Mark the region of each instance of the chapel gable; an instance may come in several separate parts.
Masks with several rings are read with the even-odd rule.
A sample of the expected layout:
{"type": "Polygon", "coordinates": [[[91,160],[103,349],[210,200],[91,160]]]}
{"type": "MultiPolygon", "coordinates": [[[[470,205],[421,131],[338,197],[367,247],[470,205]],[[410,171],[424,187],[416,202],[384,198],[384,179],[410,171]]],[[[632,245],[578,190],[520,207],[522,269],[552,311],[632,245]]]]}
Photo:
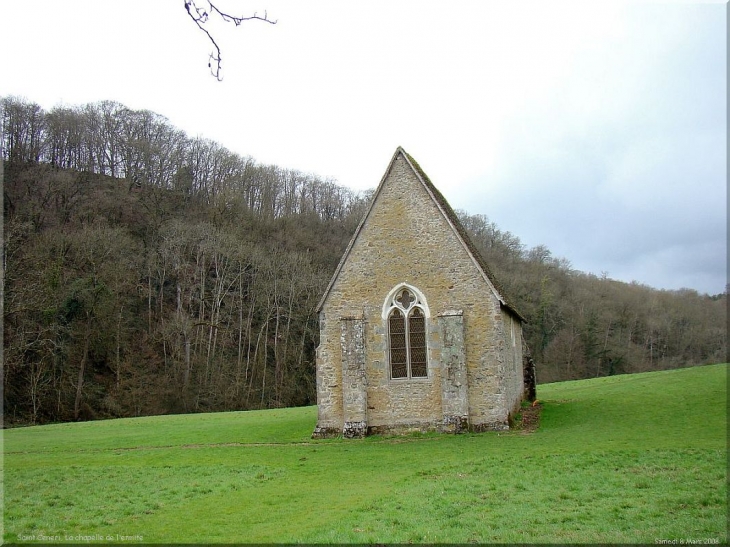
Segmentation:
{"type": "Polygon", "coordinates": [[[320,342],[317,352],[318,425],[314,437],[340,435],[356,437],[373,433],[418,430],[463,431],[507,428],[525,390],[522,369],[522,317],[507,303],[486,264],[475,250],[450,206],[418,165],[401,147],[397,149],[377,189],[369,208],[349,244],[319,304],[320,342]]]}

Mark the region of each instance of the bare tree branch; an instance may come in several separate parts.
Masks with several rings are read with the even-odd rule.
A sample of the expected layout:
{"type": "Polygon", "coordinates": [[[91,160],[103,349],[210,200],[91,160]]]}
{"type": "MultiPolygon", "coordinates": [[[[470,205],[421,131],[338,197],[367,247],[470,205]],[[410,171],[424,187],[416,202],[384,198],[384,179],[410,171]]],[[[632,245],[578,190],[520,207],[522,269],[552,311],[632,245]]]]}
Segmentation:
{"type": "Polygon", "coordinates": [[[266,11],[263,17],[259,16],[255,12],[252,16],[244,17],[245,16],[237,17],[223,12],[210,0],[206,0],[207,8],[203,7],[198,7],[195,0],[184,0],[185,9],[190,17],[202,32],[206,34],[215,49],[210,53],[208,65],[212,74],[218,81],[222,81],[221,74],[221,63],[222,59],[220,47],[210,32],[203,26],[209,21],[211,14],[217,15],[225,22],[231,22],[238,26],[244,21],[259,20],[273,25],[278,21],[269,19],[266,11]]]}

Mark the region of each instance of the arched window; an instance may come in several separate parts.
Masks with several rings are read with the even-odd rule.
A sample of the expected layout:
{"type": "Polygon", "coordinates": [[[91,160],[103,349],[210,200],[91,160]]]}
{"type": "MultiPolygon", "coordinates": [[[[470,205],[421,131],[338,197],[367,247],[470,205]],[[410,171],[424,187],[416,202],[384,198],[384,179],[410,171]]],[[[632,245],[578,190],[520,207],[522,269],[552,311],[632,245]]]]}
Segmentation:
{"type": "Polygon", "coordinates": [[[404,287],[394,293],[387,303],[389,308],[387,313],[390,371],[392,379],[407,378],[426,378],[428,374],[427,367],[426,322],[425,304],[415,292],[404,287]]]}

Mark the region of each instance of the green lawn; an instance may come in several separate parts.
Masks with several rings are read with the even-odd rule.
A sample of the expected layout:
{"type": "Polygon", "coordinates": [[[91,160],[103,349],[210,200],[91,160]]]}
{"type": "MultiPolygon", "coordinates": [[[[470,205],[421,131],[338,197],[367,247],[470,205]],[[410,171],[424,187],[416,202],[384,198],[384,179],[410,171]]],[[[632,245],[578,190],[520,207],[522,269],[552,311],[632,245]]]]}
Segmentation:
{"type": "Polygon", "coordinates": [[[654,543],[661,540],[727,542],[726,364],[539,386],[538,395],[544,406],[540,429],[531,435],[518,432],[465,435],[424,435],[358,440],[309,440],[317,418],[315,407],[254,412],[168,416],[34,427],[4,431],[4,541],[18,543],[37,541],[101,542],[190,543],[212,542],[403,543],[407,542],[654,543]]]}

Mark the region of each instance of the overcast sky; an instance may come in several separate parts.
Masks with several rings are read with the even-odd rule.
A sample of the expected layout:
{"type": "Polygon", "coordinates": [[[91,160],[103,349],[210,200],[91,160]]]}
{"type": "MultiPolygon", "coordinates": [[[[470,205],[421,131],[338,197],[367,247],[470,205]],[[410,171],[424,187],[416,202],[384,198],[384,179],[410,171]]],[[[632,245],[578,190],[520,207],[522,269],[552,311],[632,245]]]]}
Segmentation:
{"type": "Polygon", "coordinates": [[[223,82],[210,77],[207,66],[210,44],[185,13],[182,0],[0,0],[0,96],[17,95],[49,109],[58,104],[77,105],[112,99],[132,108],[157,111],[190,135],[213,139],[232,151],[262,162],[314,173],[359,191],[376,187],[396,147],[402,146],[414,157],[455,209],[485,215],[530,247],[543,244],[556,256],[567,258],[575,269],[666,289],[687,287],[714,294],[725,290],[727,255],[727,7],[725,3],[516,2],[399,0],[377,1],[281,0],[219,0],[219,6],[238,14],[267,13],[277,24],[249,22],[240,27],[210,26],[223,50],[223,82]]]}

